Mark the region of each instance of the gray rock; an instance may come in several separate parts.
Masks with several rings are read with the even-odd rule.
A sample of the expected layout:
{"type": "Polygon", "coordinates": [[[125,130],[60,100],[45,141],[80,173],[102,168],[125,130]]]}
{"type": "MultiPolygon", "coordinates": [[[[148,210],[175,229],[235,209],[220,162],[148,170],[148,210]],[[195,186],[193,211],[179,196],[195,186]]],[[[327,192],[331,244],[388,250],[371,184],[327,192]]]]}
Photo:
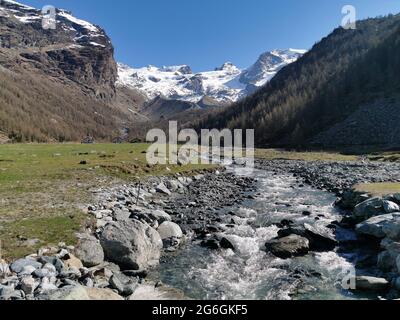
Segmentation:
{"type": "Polygon", "coordinates": [[[176,191],[181,188],[183,188],[183,186],[179,181],[175,180],[167,180],[165,183],[165,184],[168,189],[172,191],[176,191]]]}
{"type": "Polygon", "coordinates": [[[272,240],[267,242],[265,246],[272,254],[280,258],[285,259],[297,256],[306,255],[309,251],[309,239],[296,235],[291,235],[286,237],[272,240]]]}
{"type": "Polygon", "coordinates": [[[46,277],[44,277],[39,287],[39,290],[41,294],[51,291],[59,289],[58,288],[55,284],[51,282],[50,278],[46,277]]]}
{"type": "Polygon", "coordinates": [[[101,264],[104,260],[104,252],[102,247],[99,241],[94,237],[90,235],[84,234],[86,235],[80,235],[78,244],[75,250],[75,255],[81,260],[83,265],[88,268],[96,266],[101,264]]]}
{"type": "Polygon", "coordinates": [[[164,247],[167,248],[175,247],[175,248],[180,245],[183,234],[181,229],[178,225],[174,223],[169,221],[165,221],[159,226],[157,230],[163,242],[164,247]]]}
{"type": "Polygon", "coordinates": [[[89,277],[85,278],[82,282],[82,283],[85,287],[92,288],[94,287],[94,283],[92,279],[89,277]]]}
{"type": "Polygon", "coordinates": [[[337,241],[333,235],[329,231],[322,228],[312,226],[308,224],[304,224],[304,226],[295,227],[291,227],[283,229],[278,232],[278,236],[281,238],[289,236],[294,234],[300,236],[309,240],[310,250],[315,251],[326,251],[333,250],[337,245],[337,241]]]}
{"type": "Polygon", "coordinates": [[[383,229],[383,231],[389,239],[396,241],[396,240],[400,240],[400,219],[398,219],[398,220],[388,224],[384,225],[382,231],[383,229]]]}
{"type": "Polygon", "coordinates": [[[164,221],[159,227],[157,231],[158,231],[162,240],[170,238],[182,238],[183,236],[183,234],[181,228],[175,223],[168,221],[164,221]]]}
{"type": "Polygon", "coordinates": [[[163,184],[165,183],[160,183],[156,188],[156,192],[167,195],[169,195],[167,196],[171,195],[171,191],[163,184]]]}
{"type": "Polygon", "coordinates": [[[134,293],[134,292],[138,285],[138,280],[136,279],[131,279],[127,277],[122,274],[115,274],[111,277],[110,282],[110,284],[111,288],[115,289],[123,296],[128,296],[134,293]]]}
{"type": "Polygon", "coordinates": [[[20,273],[23,269],[23,268],[27,266],[31,266],[35,268],[36,269],[41,268],[42,264],[36,261],[37,260],[22,258],[24,259],[19,259],[12,263],[10,267],[12,271],[16,273],[20,273]]]}
{"type": "Polygon", "coordinates": [[[359,276],[357,277],[356,278],[356,290],[363,291],[367,291],[380,292],[388,290],[389,286],[389,282],[386,279],[382,278],[371,277],[363,276],[359,276]]]}
{"type": "Polygon", "coordinates": [[[164,211],[162,210],[154,210],[148,213],[149,217],[153,219],[154,220],[156,220],[161,224],[166,221],[170,221],[172,220],[171,216],[164,211]]]}
{"type": "Polygon", "coordinates": [[[60,301],[85,300],[89,300],[89,297],[87,292],[84,287],[77,285],[75,286],[65,286],[65,287],[42,294],[37,297],[38,300],[50,300],[57,301],[62,300],[60,301]]]}
{"type": "Polygon", "coordinates": [[[117,221],[125,221],[129,220],[129,218],[131,214],[129,211],[130,210],[126,210],[116,209],[114,212],[114,219],[117,221]]]}
{"type": "Polygon", "coordinates": [[[159,264],[160,252],[162,248],[162,241],[158,232],[147,225],[137,221],[120,221],[107,226],[102,233],[100,239],[105,255],[108,260],[117,264],[123,269],[128,270],[134,270],[145,269],[159,264]]]}
{"type": "Polygon", "coordinates": [[[2,278],[7,276],[11,273],[10,272],[9,264],[4,261],[0,261],[0,278],[2,278]]]}
{"type": "Polygon", "coordinates": [[[55,274],[56,273],[52,273],[47,269],[41,268],[43,269],[38,269],[36,270],[32,273],[34,277],[39,278],[41,278],[48,277],[55,274]]]}
{"type": "Polygon", "coordinates": [[[27,295],[32,295],[37,286],[37,284],[32,276],[30,276],[22,279],[20,284],[21,288],[21,290],[27,295]]]}
{"type": "Polygon", "coordinates": [[[383,200],[383,207],[385,212],[388,213],[398,212],[400,211],[400,207],[395,203],[390,201],[385,200],[384,202],[383,200]]]}
{"type": "Polygon", "coordinates": [[[18,273],[19,276],[26,276],[30,275],[37,270],[36,268],[30,265],[28,265],[24,267],[21,272],[18,273]]]}
{"type": "Polygon", "coordinates": [[[74,280],[76,280],[80,278],[81,277],[81,273],[80,270],[75,267],[69,267],[68,269],[63,271],[60,273],[60,277],[67,279],[74,280]]]}
{"type": "Polygon", "coordinates": [[[373,217],[361,223],[356,226],[356,231],[358,234],[372,236],[378,238],[385,238],[386,236],[385,231],[384,233],[384,228],[395,222],[399,219],[399,216],[394,214],[386,214],[374,217],[373,217]]]}
{"type": "Polygon", "coordinates": [[[354,215],[358,218],[364,220],[369,218],[383,213],[383,201],[380,197],[376,197],[367,200],[357,205],[354,210],[354,215]]]}
{"type": "Polygon", "coordinates": [[[42,268],[43,270],[47,270],[51,273],[55,274],[57,272],[56,268],[53,264],[49,263],[46,263],[42,268]]]}
{"type": "Polygon", "coordinates": [[[0,300],[21,300],[26,295],[20,290],[14,290],[16,289],[12,286],[6,286],[0,285],[0,300]]]}

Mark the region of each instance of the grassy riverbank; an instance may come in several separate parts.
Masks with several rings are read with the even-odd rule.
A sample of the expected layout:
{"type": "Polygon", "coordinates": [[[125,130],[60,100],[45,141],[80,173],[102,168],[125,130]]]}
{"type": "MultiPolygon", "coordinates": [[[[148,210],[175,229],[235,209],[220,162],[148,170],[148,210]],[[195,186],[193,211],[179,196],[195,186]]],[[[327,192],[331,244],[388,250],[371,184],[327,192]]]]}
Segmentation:
{"type": "Polygon", "coordinates": [[[92,145],[70,144],[14,144],[12,145],[0,145],[0,227],[1,253],[3,257],[10,258],[18,257],[33,252],[40,247],[51,244],[56,244],[61,241],[71,244],[75,242],[75,233],[86,223],[88,218],[84,211],[92,196],[91,190],[95,189],[99,186],[111,186],[122,182],[133,181],[149,175],[166,175],[178,173],[189,173],[209,167],[202,165],[176,166],[147,166],[145,151],[149,146],[145,144],[96,144],[92,145]]]}

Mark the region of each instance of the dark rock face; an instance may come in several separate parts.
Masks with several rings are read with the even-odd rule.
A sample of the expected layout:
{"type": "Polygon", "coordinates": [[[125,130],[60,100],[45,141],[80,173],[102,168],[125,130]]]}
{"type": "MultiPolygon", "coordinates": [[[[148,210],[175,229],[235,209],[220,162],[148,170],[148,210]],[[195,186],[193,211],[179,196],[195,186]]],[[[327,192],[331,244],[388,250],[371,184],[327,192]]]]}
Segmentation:
{"type": "Polygon", "coordinates": [[[58,77],[65,77],[80,85],[85,92],[99,99],[108,100],[115,96],[115,82],[117,78],[117,67],[113,57],[114,49],[109,38],[101,28],[84,21],[78,20],[65,10],[57,10],[57,25],[55,30],[42,28],[42,11],[20,5],[1,1],[0,7],[5,14],[0,16],[0,65],[16,71],[22,66],[43,74],[58,77]]]}

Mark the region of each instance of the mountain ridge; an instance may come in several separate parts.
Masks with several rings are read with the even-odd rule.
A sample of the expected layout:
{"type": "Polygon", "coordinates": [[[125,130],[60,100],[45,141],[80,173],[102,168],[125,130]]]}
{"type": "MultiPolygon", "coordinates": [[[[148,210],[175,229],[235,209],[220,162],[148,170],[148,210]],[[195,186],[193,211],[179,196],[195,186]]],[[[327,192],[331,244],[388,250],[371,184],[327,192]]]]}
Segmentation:
{"type": "Polygon", "coordinates": [[[118,64],[118,75],[117,86],[137,89],[144,94],[151,100],[159,96],[163,97],[170,100],[179,100],[197,103],[201,101],[204,97],[209,97],[223,103],[233,103],[253,92],[259,87],[263,85],[273,78],[279,70],[288,64],[294,62],[306,52],[306,50],[286,49],[288,50],[275,50],[263,53],[253,65],[246,69],[242,70],[237,67],[231,62],[227,62],[211,71],[206,71],[193,73],[189,65],[185,65],[156,67],[151,65],[143,68],[133,68],[121,63],[118,64]]]}

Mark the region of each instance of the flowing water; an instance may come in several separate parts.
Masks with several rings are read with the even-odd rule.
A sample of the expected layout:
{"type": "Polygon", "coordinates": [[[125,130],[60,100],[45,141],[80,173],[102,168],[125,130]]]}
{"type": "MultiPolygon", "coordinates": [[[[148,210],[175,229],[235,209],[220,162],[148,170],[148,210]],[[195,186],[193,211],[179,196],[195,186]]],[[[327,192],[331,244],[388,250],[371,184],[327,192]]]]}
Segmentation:
{"type": "MultiPolygon", "coordinates": [[[[270,299],[278,300],[293,299],[351,299],[356,297],[341,287],[344,271],[351,267],[352,255],[341,255],[335,252],[311,253],[306,256],[283,260],[275,257],[264,250],[265,242],[276,237],[279,228],[275,225],[285,219],[289,219],[297,225],[307,223],[317,228],[322,228],[327,232],[326,226],[332,221],[338,219],[339,212],[333,205],[335,198],[332,194],[300,185],[292,175],[276,174],[263,170],[256,170],[251,174],[257,178],[257,194],[255,199],[247,200],[238,207],[230,208],[235,214],[235,226],[225,232],[234,244],[235,250],[223,250],[213,251],[202,247],[196,242],[190,243],[174,255],[167,258],[161,265],[157,272],[163,283],[183,290],[188,297],[195,299],[270,299]],[[311,216],[302,215],[304,211],[312,212],[311,216]]],[[[352,237],[352,234],[341,233],[341,237],[352,237]]],[[[234,171],[239,175],[247,173],[234,171]]]]}

